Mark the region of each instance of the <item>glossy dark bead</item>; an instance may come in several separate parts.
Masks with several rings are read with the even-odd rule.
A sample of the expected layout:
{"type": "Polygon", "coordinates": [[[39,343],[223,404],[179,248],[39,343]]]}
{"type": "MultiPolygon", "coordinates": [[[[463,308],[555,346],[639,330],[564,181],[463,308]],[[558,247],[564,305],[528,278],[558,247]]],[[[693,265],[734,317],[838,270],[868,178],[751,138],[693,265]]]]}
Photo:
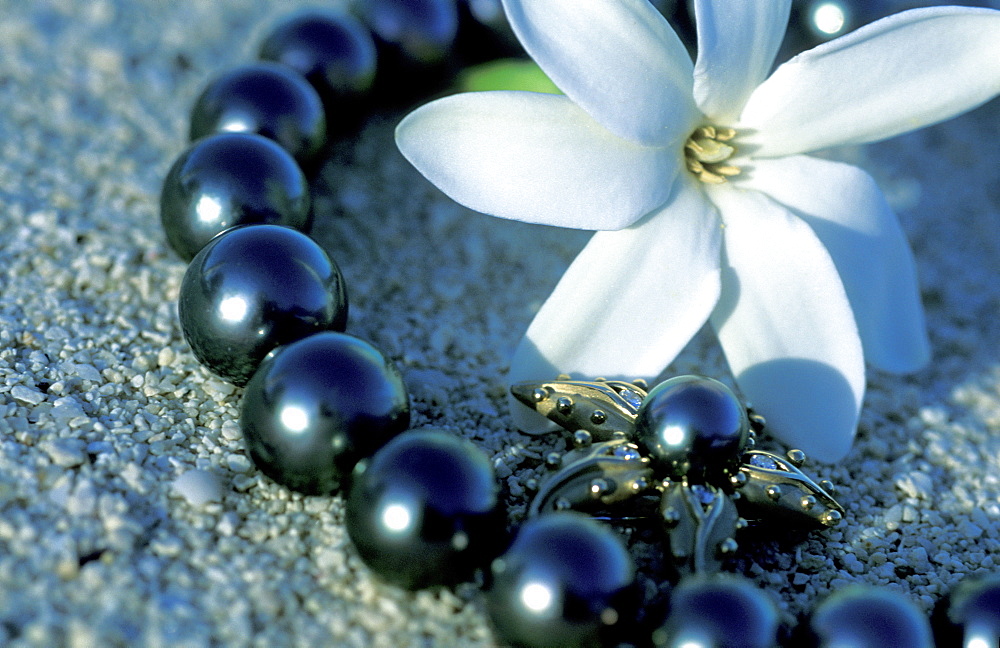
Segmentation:
{"type": "Polygon", "coordinates": [[[747,441],[750,429],[746,409],[727,386],[711,378],[689,375],[676,377],[663,382],[652,389],[644,400],[638,412],[636,422],[636,441],[647,451],[654,462],[673,479],[685,476],[696,482],[724,471],[737,461],[747,441]]]}
{"type": "Polygon", "coordinates": [[[362,7],[366,21],[385,50],[398,53],[414,64],[431,65],[442,62],[449,54],[457,32],[458,24],[458,14],[456,0],[367,0],[362,7]]]}
{"type": "Polygon", "coordinates": [[[213,237],[225,230],[238,225],[259,224],[275,224],[306,230],[311,223],[309,187],[303,173],[289,154],[271,140],[249,133],[230,133],[211,136],[194,143],[175,162],[164,180],[161,196],[161,221],[169,243],[182,259],[189,261],[213,237]]]}
{"type": "Polygon", "coordinates": [[[513,32],[506,18],[501,0],[458,0],[459,25],[454,48],[460,53],[463,63],[475,63],[494,60],[499,58],[524,57],[525,53],[513,32]]]}
{"type": "Polygon", "coordinates": [[[772,648],[777,645],[780,620],[778,609],[770,596],[745,578],[729,575],[722,575],[714,577],[688,576],[671,592],[669,613],[664,626],[654,633],[654,644],[666,648],[679,648],[683,646],[696,646],[700,648],[772,648]]]}
{"type": "Polygon", "coordinates": [[[309,10],[292,15],[276,26],[262,41],[259,52],[260,58],[281,63],[293,69],[308,80],[325,100],[348,98],[366,92],[371,86],[377,70],[376,48],[370,32],[353,16],[335,11],[309,10]]]}
{"type": "Polygon", "coordinates": [[[915,604],[902,594],[887,589],[861,585],[852,585],[829,595],[813,611],[808,628],[811,633],[811,645],[817,648],[833,648],[843,646],[855,648],[934,648],[929,621],[915,604]]]}
{"type": "Polygon", "coordinates": [[[348,306],[344,282],[338,268],[322,248],[306,235],[289,228],[271,225],[256,225],[231,229],[209,242],[189,265],[181,285],[178,308],[183,333],[197,359],[218,376],[238,385],[246,384],[266,354],[276,347],[324,330],[342,330],[346,327],[348,306]]]}
{"type": "Polygon", "coordinates": [[[411,590],[440,585],[450,585],[473,578],[476,569],[487,565],[503,548],[506,518],[499,505],[498,486],[489,458],[472,443],[443,431],[427,429],[407,432],[396,437],[368,459],[359,462],[352,476],[345,517],[347,532],[365,563],[385,580],[411,590]]]}
{"type": "Polygon", "coordinates": [[[290,488],[308,494],[329,494],[338,489],[360,459],[370,456],[409,425],[409,400],[403,381],[395,365],[367,341],[342,333],[323,331],[277,349],[266,357],[246,387],[243,397],[240,419],[245,445],[255,465],[270,478],[290,488]]]}
{"type": "Polygon", "coordinates": [[[949,596],[942,598],[935,608],[932,621],[938,647],[953,646],[963,648],[984,648],[988,646],[1000,646],[1000,573],[988,576],[968,577],[956,586],[949,596]]]}
{"type": "Polygon", "coordinates": [[[240,132],[255,133],[276,141],[300,162],[310,162],[326,142],[326,122],[322,101],[315,89],[299,74],[289,67],[271,62],[260,62],[235,68],[211,81],[197,100],[192,111],[190,134],[192,141],[219,132],[240,132]]]}
{"type": "Polygon", "coordinates": [[[511,546],[492,566],[493,583],[487,594],[488,611],[497,633],[505,644],[530,648],[570,648],[614,645],[626,628],[637,604],[634,563],[619,537],[609,528],[583,514],[565,511],[545,514],[531,519],[523,525],[511,546]]]}

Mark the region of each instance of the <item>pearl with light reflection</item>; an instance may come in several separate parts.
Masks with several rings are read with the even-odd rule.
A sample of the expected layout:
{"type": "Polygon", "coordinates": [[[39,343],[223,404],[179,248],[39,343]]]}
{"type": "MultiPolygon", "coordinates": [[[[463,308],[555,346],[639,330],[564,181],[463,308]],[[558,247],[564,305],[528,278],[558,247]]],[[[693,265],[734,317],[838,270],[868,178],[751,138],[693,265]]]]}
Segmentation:
{"type": "Polygon", "coordinates": [[[772,648],[776,645],[780,624],[778,608],[767,593],[745,578],[727,574],[710,577],[699,575],[683,578],[671,594],[670,611],[663,626],[654,632],[653,639],[656,646],[674,648],[707,648],[736,645],[746,648],[772,648]]]}
{"type": "Polygon", "coordinates": [[[410,63],[411,67],[424,66],[441,63],[448,57],[458,29],[458,12],[454,0],[369,0],[360,6],[364,19],[371,29],[379,47],[380,65],[387,59],[394,59],[395,64],[410,63]]]}
{"type": "Polygon", "coordinates": [[[934,644],[928,619],[915,603],[903,594],[889,589],[859,584],[854,584],[833,592],[816,606],[805,629],[810,633],[811,643],[803,644],[820,648],[840,646],[870,646],[882,648],[933,648],[934,644]]]}
{"type": "MultiPolygon", "coordinates": [[[[401,377],[395,365],[367,341],[342,333],[323,331],[277,349],[266,357],[244,391],[239,421],[248,453],[256,466],[274,481],[306,494],[328,494],[337,490],[358,461],[371,455],[409,425],[409,399],[401,377]]],[[[383,513],[389,528],[403,529],[410,522],[390,501],[383,513]]],[[[393,503],[406,507],[406,502],[401,500],[393,503]]]]}
{"type": "Polygon", "coordinates": [[[277,224],[305,231],[311,224],[310,197],[307,181],[292,157],[277,144],[263,137],[247,133],[225,133],[204,138],[185,150],[173,164],[164,181],[161,192],[161,222],[170,246],[185,261],[191,260],[213,237],[233,226],[255,224],[277,224]]]}
{"type": "MultiPolygon", "coordinates": [[[[254,225],[231,229],[209,242],[189,265],[181,286],[178,308],[183,334],[198,360],[214,373],[235,384],[242,385],[248,381],[265,355],[275,347],[323,330],[342,330],[346,327],[348,304],[343,279],[338,268],[322,248],[306,235],[289,228],[270,225],[254,225]]],[[[286,415],[294,428],[296,416],[291,410],[286,415]]]]}
{"type": "Polygon", "coordinates": [[[1000,574],[968,576],[953,589],[947,596],[940,599],[934,610],[931,618],[937,646],[957,646],[963,648],[993,648],[1000,645],[1000,574]]]}
{"type": "Polygon", "coordinates": [[[363,561],[384,580],[411,590],[471,580],[477,568],[485,567],[503,548],[506,521],[499,500],[499,487],[489,458],[471,442],[436,428],[405,432],[390,441],[370,458],[361,460],[352,475],[344,521],[349,535],[363,561]]]}
{"type": "Polygon", "coordinates": [[[729,388],[720,382],[709,378],[689,375],[676,377],[663,382],[649,392],[639,409],[636,420],[636,442],[647,451],[657,467],[673,479],[687,478],[696,482],[728,471],[738,459],[747,441],[750,427],[746,409],[729,388]]]}
{"type": "Polygon", "coordinates": [[[625,616],[637,606],[634,564],[620,538],[604,524],[577,512],[559,511],[532,518],[523,525],[511,546],[492,566],[493,583],[487,594],[488,613],[504,645],[571,648],[616,645],[626,629],[632,627],[625,616]]]}
{"type": "Polygon", "coordinates": [[[259,62],[232,69],[209,82],[193,106],[190,127],[190,137],[192,141],[215,133],[228,132],[254,133],[269,138],[280,145],[301,163],[310,163],[326,142],[326,118],[320,95],[303,77],[287,66],[271,62],[259,62]]]}
{"type": "Polygon", "coordinates": [[[295,70],[316,88],[328,109],[328,128],[337,129],[341,124],[331,122],[329,117],[342,114],[345,103],[353,102],[370,89],[376,75],[377,61],[376,47],[370,31],[358,20],[346,12],[322,9],[307,9],[288,17],[273,28],[262,41],[259,49],[260,59],[279,62],[295,70]]]}

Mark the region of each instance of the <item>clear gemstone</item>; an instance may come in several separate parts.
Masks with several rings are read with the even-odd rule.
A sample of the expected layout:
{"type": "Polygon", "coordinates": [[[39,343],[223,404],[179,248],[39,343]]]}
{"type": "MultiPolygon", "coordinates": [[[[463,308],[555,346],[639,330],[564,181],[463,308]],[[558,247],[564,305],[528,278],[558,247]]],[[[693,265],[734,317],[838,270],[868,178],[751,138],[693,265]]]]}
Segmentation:
{"type": "Polygon", "coordinates": [[[714,502],[716,497],[713,492],[701,485],[692,485],[690,488],[691,492],[695,494],[701,504],[706,507],[710,505],[714,502]]]}
{"type": "Polygon", "coordinates": [[[764,455],[755,454],[751,458],[749,463],[753,466],[760,468],[774,470],[778,468],[777,463],[771,458],[764,455]]]}
{"type": "Polygon", "coordinates": [[[637,461],[641,459],[641,455],[637,449],[633,447],[625,445],[621,445],[614,449],[614,456],[630,461],[637,461]]]}
{"type": "Polygon", "coordinates": [[[619,391],[619,395],[631,406],[637,409],[641,406],[642,400],[641,396],[635,391],[626,388],[619,391]]]}

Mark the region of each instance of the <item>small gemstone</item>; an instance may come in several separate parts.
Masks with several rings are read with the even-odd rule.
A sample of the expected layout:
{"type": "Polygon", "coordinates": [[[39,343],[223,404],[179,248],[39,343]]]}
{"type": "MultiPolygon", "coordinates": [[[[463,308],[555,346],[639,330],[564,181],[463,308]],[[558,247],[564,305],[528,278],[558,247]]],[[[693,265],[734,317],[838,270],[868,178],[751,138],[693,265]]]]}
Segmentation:
{"type": "Polygon", "coordinates": [[[637,409],[642,403],[642,397],[636,392],[629,389],[624,389],[617,393],[631,406],[637,409]]]}
{"type": "Polygon", "coordinates": [[[613,453],[615,457],[621,458],[627,461],[639,461],[642,457],[638,450],[634,447],[623,445],[615,448],[613,453]]]}
{"type": "Polygon", "coordinates": [[[715,501],[716,497],[714,493],[703,486],[699,485],[692,485],[690,488],[692,493],[694,493],[698,499],[699,503],[706,507],[710,505],[715,501]]]}
{"type": "Polygon", "coordinates": [[[749,463],[753,466],[760,468],[772,470],[776,470],[778,467],[777,463],[771,458],[764,455],[753,455],[749,463]]]}

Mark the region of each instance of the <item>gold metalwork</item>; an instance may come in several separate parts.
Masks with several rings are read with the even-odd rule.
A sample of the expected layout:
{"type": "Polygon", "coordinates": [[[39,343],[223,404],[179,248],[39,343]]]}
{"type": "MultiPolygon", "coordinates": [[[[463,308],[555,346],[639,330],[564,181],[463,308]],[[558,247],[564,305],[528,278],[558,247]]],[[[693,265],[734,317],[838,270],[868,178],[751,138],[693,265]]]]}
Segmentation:
{"type": "Polygon", "coordinates": [[[772,516],[789,518],[799,523],[823,527],[835,526],[842,517],[844,509],[825,488],[807,476],[795,465],[794,460],[804,461],[805,457],[801,451],[790,451],[787,459],[775,454],[754,449],[745,452],[739,471],[747,477],[738,488],[741,498],[741,512],[749,517],[768,517],[772,516]],[[755,456],[764,459],[754,462],[755,456]]]}
{"type": "MultiPolygon", "coordinates": [[[[780,518],[818,528],[833,527],[841,520],[845,509],[833,498],[832,484],[825,480],[815,482],[798,469],[807,459],[801,450],[790,450],[785,457],[756,449],[754,440],[766,425],[764,418],[748,409],[752,429],[735,472],[728,474],[718,483],[692,484],[686,479],[655,481],[652,463],[634,443],[636,418],[648,388],[644,382],[570,380],[565,374],[553,381],[516,383],[510,391],[520,401],[572,433],[574,449],[562,455],[553,452],[546,460],[554,472],[542,480],[528,512],[532,515],[568,508],[593,511],[638,497],[636,504],[651,504],[646,494],[660,492],[659,519],[668,535],[669,549],[680,571],[713,571],[737,548],[735,533],[746,526],[746,519],[780,518]]],[[[634,519],[625,514],[619,519],[634,519]]]]}
{"type": "Polygon", "coordinates": [[[541,483],[529,510],[529,515],[536,515],[548,511],[565,508],[582,509],[594,509],[629,499],[644,492],[650,487],[653,474],[649,459],[640,455],[637,447],[624,439],[616,439],[582,446],[568,452],[562,458],[559,468],[541,483]]]}
{"type": "Polygon", "coordinates": [[[679,571],[687,573],[705,573],[717,571],[720,567],[722,560],[737,550],[737,543],[733,536],[740,526],[740,518],[732,499],[714,486],[692,486],[667,480],[662,485],[663,489],[660,506],[661,515],[668,529],[670,552],[679,571]]]}
{"type": "Polygon", "coordinates": [[[614,439],[616,431],[632,438],[638,408],[646,394],[645,384],[640,381],[633,383],[611,380],[575,381],[561,375],[557,380],[544,382],[523,382],[512,385],[509,391],[521,402],[571,432],[586,430],[598,441],[614,439]]]}

